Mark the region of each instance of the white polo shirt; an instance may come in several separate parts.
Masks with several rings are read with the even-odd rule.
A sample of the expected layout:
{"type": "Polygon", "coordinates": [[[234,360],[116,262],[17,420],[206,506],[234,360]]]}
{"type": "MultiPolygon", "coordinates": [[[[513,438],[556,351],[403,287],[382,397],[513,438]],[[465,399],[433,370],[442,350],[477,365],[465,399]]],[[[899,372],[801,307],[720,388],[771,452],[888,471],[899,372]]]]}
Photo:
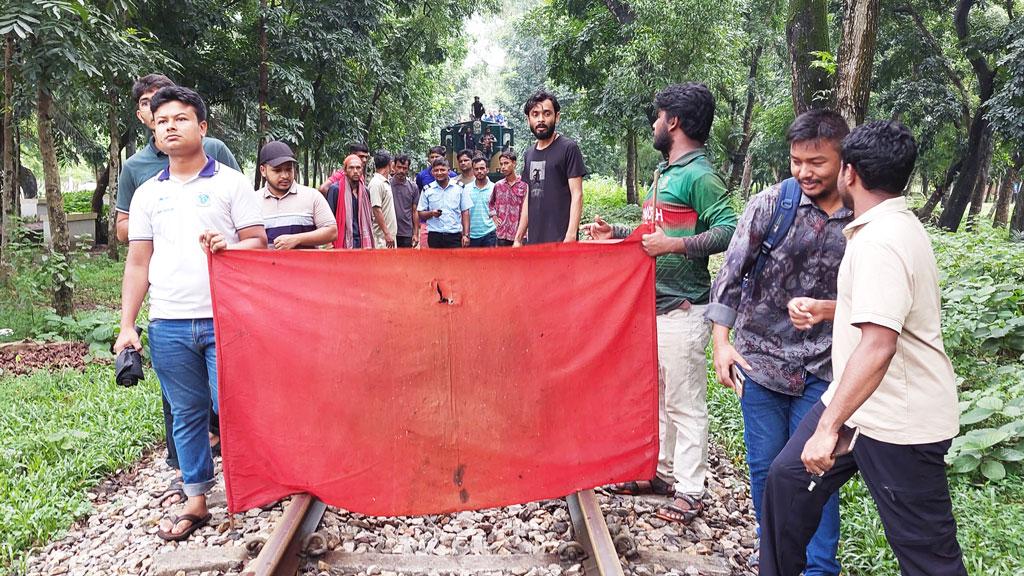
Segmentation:
{"type": "Polygon", "coordinates": [[[207,230],[223,233],[229,245],[239,242],[238,230],[263,224],[261,209],[250,182],[243,174],[208,157],[207,163],[196,176],[186,181],[178,181],[165,169],[139,187],[131,201],[129,225],[129,241],[153,241],[153,253],[149,267],[150,319],[184,319],[209,318],[213,316],[207,257],[199,243],[200,235],[207,230]]]}
{"type": "Polygon", "coordinates": [[[860,324],[872,323],[898,332],[897,349],[879,386],[846,423],[857,427],[869,438],[893,444],[905,445],[933,443],[956,437],[959,429],[959,411],[954,370],[944,350],[941,327],[941,299],[936,262],[929,237],[917,217],[907,208],[906,199],[902,196],[886,200],[862,214],[843,229],[848,241],[838,274],[838,294],[833,327],[832,354],[834,381],[821,398],[828,405],[841,382],[849,360],[861,339],[860,324]]]}

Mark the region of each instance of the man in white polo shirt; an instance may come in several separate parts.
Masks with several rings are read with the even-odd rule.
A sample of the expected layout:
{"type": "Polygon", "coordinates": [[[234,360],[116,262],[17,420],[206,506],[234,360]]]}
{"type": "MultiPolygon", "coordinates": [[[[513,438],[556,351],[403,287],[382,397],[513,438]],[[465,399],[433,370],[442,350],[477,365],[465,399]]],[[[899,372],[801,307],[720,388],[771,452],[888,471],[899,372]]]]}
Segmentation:
{"type": "Polygon", "coordinates": [[[928,235],[902,196],[914,167],[918,148],[909,130],[898,122],[880,121],[859,126],[843,140],[838,188],[843,203],[854,210],[854,220],[843,229],[849,243],[839,269],[833,329],[832,358],[835,381],[803,420],[771,467],[766,485],[760,555],[760,576],[798,576],[806,565],[805,549],[818,525],[825,501],[859,470],[875,502],[888,539],[904,576],[966,576],[945,471],[944,457],[958,431],[959,412],[954,372],[943,348],[937,266],[928,235]],[[859,434],[849,454],[839,442],[848,443],[855,428],[859,434]]]}
{"type": "Polygon", "coordinates": [[[259,155],[259,170],[267,184],[257,192],[262,200],[262,212],[269,245],[275,249],[316,248],[333,242],[337,236],[337,225],[327,200],[315,189],[300,185],[296,182],[297,164],[292,151],[288,145],[279,141],[269,141],[261,149],[259,155]]]}
{"type": "Polygon", "coordinates": [[[207,128],[205,102],[193,91],[180,87],[165,87],[152,97],[151,108],[155,118],[155,136],[160,149],[168,155],[170,165],[137,189],[130,206],[129,245],[122,290],[121,330],[114,348],[117,353],[129,345],[141,351],[141,344],[133,326],[148,290],[150,297],[149,343],[153,366],[174,416],[173,432],[187,500],[180,515],[162,522],[157,535],[165,540],[184,540],[210,520],[205,495],[214,485],[214,467],[207,435],[210,405],[217,411],[216,359],[207,255],[226,249],[258,249],[267,247],[262,214],[247,177],[206,155],[201,142],[207,128]]]}

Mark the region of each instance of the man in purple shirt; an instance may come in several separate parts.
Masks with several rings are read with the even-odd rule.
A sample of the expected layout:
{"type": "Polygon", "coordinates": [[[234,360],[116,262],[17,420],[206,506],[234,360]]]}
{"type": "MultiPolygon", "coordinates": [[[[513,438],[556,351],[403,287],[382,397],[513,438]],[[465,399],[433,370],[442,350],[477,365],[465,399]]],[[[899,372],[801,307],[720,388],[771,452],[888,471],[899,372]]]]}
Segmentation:
{"type": "MultiPolygon", "coordinates": [[[[816,403],[831,382],[831,322],[820,322],[828,314],[820,308],[836,297],[838,267],[846,248],[842,228],[852,220],[852,212],[843,206],[837,190],[841,141],[850,130],[842,117],[831,110],[811,110],[799,116],[788,129],[792,174],[803,192],[791,228],[770,253],[756,278],[744,279],[754,268],[781,194],[781,183],[749,200],[726,254],[725,262],[712,287],[712,299],[705,316],[713,322],[714,363],[719,382],[740,393],[755,515],[761,523],[764,489],[769,467],[810,408],[816,403]],[[734,367],[742,371],[743,382],[734,382],[732,375],[734,367]],[[729,343],[730,328],[735,332],[735,343],[729,343]],[[811,327],[808,315],[819,321],[811,327]]],[[[836,556],[839,533],[839,500],[835,496],[827,505],[818,530],[807,549],[807,576],[839,575],[840,569],[836,556]]],[[[749,560],[752,567],[758,563],[757,554],[749,560]]]]}

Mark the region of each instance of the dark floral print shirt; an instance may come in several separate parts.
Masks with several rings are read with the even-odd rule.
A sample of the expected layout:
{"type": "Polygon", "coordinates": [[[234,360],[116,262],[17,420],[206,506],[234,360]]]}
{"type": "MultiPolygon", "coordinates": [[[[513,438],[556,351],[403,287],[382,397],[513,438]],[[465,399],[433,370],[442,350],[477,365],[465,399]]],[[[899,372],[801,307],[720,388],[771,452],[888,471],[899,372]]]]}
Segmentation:
{"type": "Polygon", "coordinates": [[[777,184],[768,190],[754,196],[746,206],[726,253],[725,261],[712,286],[711,301],[705,317],[715,323],[734,328],[734,346],[753,368],[747,376],[766,388],[789,395],[802,396],[806,372],[831,382],[831,348],[832,322],[823,322],[806,331],[797,330],[790,321],[786,306],[791,298],[802,296],[824,300],[835,300],[837,291],[837,274],[846,246],[842,230],[852,220],[853,212],[843,206],[830,217],[806,196],[802,196],[795,220],[786,237],[774,247],[760,275],[746,288],[742,287],[744,274],[752,268],[775,209],[781,186],[777,184]]]}

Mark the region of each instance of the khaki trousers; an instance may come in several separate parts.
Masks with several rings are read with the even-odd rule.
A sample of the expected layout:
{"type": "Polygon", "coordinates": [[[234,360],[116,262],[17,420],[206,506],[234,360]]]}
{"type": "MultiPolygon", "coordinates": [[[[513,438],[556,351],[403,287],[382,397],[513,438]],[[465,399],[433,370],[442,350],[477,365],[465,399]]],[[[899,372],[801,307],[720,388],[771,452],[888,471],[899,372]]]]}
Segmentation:
{"type": "Polygon", "coordinates": [[[705,305],[692,305],[687,309],[679,308],[657,316],[658,353],[659,359],[659,438],[660,444],[657,477],[674,484],[675,491],[697,496],[704,493],[708,454],[708,416],[706,404],[707,378],[707,364],[705,351],[710,339],[710,323],[704,319],[705,305]]]}

